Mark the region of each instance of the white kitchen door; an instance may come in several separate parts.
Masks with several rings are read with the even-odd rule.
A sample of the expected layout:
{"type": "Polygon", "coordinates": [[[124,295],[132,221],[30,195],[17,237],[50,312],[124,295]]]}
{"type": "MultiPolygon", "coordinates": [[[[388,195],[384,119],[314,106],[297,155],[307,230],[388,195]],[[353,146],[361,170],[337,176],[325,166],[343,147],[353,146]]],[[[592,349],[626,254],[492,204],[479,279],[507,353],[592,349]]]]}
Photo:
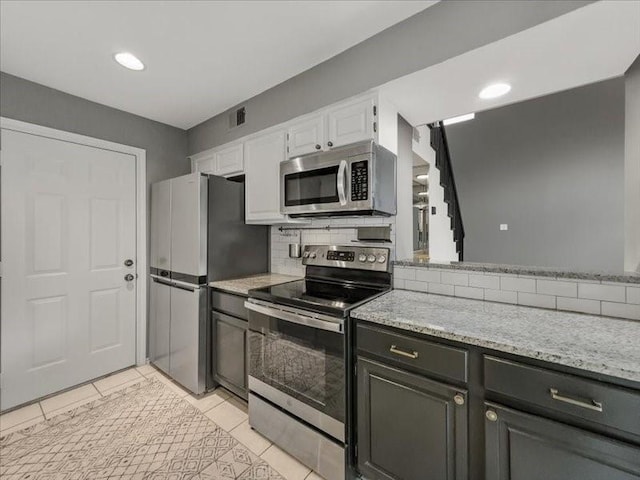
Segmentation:
{"type": "Polygon", "coordinates": [[[136,328],[136,157],[131,155],[2,128],[1,146],[2,162],[2,219],[1,362],[0,409],[6,409],[73,386],[135,364],[136,328]],[[127,260],[134,262],[131,266],[124,265],[127,260]]]}

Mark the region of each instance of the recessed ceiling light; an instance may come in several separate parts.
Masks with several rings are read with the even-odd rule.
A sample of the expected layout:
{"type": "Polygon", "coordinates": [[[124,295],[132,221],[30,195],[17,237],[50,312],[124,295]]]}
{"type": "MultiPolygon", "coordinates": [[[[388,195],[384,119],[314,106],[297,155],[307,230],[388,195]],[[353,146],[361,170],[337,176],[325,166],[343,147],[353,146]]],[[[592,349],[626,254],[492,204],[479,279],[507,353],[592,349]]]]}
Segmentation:
{"type": "Polygon", "coordinates": [[[417,181],[418,180],[424,180],[428,179],[428,174],[420,174],[416,176],[417,181]]]}
{"type": "Polygon", "coordinates": [[[467,114],[454,117],[443,120],[443,125],[445,126],[470,120],[474,119],[475,117],[475,113],[469,113],[471,114],[467,114]]]}
{"type": "Polygon", "coordinates": [[[480,99],[490,99],[499,97],[504,95],[508,93],[511,89],[511,85],[504,83],[497,83],[485,87],[479,94],[480,99]]]}
{"type": "Polygon", "coordinates": [[[424,191],[420,192],[418,192],[418,195],[421,196],[427,196],[428,194],[428,192],[424,191]]]}
{"type": "Polygon", "coordinates": [[[114,55],[114,59],[121,65],[126,68],[137,71],[143,70],[145,67],[143,63],[137,57],[132,54],[128,52],[121,52],[114,55]]]}

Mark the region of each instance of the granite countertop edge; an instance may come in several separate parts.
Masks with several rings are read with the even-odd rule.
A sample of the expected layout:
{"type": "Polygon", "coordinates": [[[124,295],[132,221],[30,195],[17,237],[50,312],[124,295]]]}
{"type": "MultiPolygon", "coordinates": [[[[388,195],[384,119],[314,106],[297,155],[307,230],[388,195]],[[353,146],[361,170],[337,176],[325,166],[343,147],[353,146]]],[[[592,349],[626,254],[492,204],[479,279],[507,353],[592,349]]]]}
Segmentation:
{"type": "Polygon", "coordinates": [[[208,284],[210,288],[221,291],[238,295],[248,296],[249,290],[285,283],[298,280],[302,278],[298,276],[265,272],[267,273],[257,274],[237,278],[212,282],[208,284]]]}
{"type": "MultiPolygon", "coordinates": [[[[383,307],[373,311],[367,310],[367,303],[365,305],[352,311],[351,317],[360,320],[384,326],[394,327],[399,329],[479,347],[523,357],[547,362],[620,379],[631,381],[640,384],[640,365],[635,369],[631,369],[601,361],[569,355],[564,355],[546,350],[544,347],[518,345],[484,338],[480,335],[474,336],[467,333],[456,333],[455,329],[448,329],[434,325],[424,325],[416,324],[416,320],[385,312],[383,307]]],[[[393,290],[377,298],[381,299],[403,290],[393,290]]],[[[429,297],[444,297],[437,295],[431,295],[426,293],[412,292],[421,295],[425,295],[425,300],[429,297]]],[[[606,320],[616,322],[628,322],[628,320],[606,318],[606,320]]],[[[539,310],[531,307],[517,307],[539,310]]]]}
{"type": "Polygon", "coordinates": [[[411,259],[397,260],[393,262],[393,266],[434,269],[457,270],[475,272],[512,274],[567,279],[640,284],[640,273],[632,272],[617,274],[602,272],[582,272],[531,267],[514,265],[461,263],[433,263],[411,259]]]}

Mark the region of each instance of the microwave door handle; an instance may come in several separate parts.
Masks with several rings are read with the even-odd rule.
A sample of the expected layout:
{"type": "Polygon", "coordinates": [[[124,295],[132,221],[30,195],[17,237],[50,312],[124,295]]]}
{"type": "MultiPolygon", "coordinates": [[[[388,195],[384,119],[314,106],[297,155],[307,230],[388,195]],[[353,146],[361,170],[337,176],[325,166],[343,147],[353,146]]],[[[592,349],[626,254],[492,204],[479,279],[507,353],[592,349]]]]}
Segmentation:
{"type": "Polygon", "coordinates": [[[337,177],[337,190],[340,203],[343,206],[347,204],[346,196],[345,191],[345,177],[347,166],[347,161],[343,159],[340,163],[338,172],[337,177]]]}

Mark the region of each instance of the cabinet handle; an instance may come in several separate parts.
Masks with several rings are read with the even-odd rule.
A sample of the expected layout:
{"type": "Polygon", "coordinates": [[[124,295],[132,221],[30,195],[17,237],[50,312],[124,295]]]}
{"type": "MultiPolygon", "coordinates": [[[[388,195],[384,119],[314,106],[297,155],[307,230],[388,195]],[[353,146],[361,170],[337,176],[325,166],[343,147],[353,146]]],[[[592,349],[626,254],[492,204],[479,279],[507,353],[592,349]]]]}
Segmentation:
{"type": "Polygon", "coordinates": [[[321,145],[320,144],[316,144],[315,147],[316,150],[320,150],[321,149],[321,145]]]}
{"type": "Polygon", "coordinates": [[[497,413],[493,410],[487,410],[485,416],[486,414],[486,418],[490,421],[493,422],[497,421],[498,417],[497,413]]]}
{"type": "Polygon", "coordinates": [[[552,399],[558,401],[594,411],[599,412],[603,412],[603,404],[594,400],[586,401],[581,400],[572,398],[567,396],[561,395],[558,390],[554,388],[550,388],[549,391],[552,399]]]}
{"type": "Polygon", "coordinates": [[[330,141],[326,144],[330,147],[334,146],[333,145],[333,142],[330,141]]]}
{"type": "Polygon", "coordinates": [[[409,352],[400,349],[395,345],[391,345],[389,351],[392,353],[409,358],[413,359],[417,359],[419,355],[419,353],[415,351],[409,352]]]}
{"type": "Polygon", "coordinates": [[[460,406],[464,405],[465,401],[465,399],[463,395],[459,393],[454,396],[454,402],[455,404],[460,406]]]}

